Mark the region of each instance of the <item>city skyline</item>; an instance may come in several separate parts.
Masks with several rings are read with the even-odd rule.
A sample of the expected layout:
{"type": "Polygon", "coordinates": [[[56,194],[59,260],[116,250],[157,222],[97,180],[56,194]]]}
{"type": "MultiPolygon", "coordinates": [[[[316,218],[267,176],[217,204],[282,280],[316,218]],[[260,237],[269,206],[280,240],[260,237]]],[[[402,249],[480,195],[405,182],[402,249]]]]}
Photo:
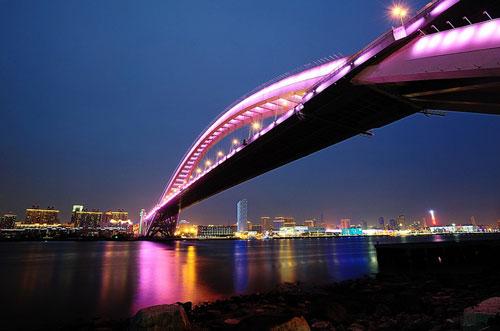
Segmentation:
{"type": "MultiPolygon", "coordinates": [[[[30,204],[66,206],[79,202],[99,208],[125,209],[136,215],[141,208],[150,209],[185,150],[208,122],[237,97],[272,77],[319,58],[337,53],[350,54],[390,27],[390,22],[372,14],[383,11],[385,4],[367,3],[361,10],[359,4],[323,4],[300,9],[301,20],[296,19],[298,4],[270,4],[280,15],[271,18],[249,7],[241,10],[230,3],[203,4],[197,17],[205,27],[181,24],[192,19],[189,9],[182,4],[143,7],[137,14],[132,3],[125,3],[125,10],[112,16],[106,15],[107,8],[97,8],[81,3],[76,11],[69,5],[59,1],[30,12],[34,19],[24,20],[26,13],[19,4],[9,3],[9,17],[2,17],[0,37],[5,47],[0,60],[7,82],[1,98],[5,101],[3,115],[7,125],[1,133],[2,170],[0,174],[0,210],[21,214],[30,204]],[[134,26],[136,15],[152,16],[150,26],[134,26]],[[332,17],[351,34],[330,29],[332,17]],[[163,24],[163,16],[176,12],[179,17],[172,17],[168,27],[163,24]],[[356,21],[342,14],[355,10],[358,16],[356,21]],[[255,18],[261,23],[252,30],[246,26],[255,18]],[[18,43],[17,35],[26,35],[29,42],[18,43]],[[296,47],[296,40],[302,40],[308,47],[296,47]],[[176,39],[183,32],[189,42],[176,39]],[[43,14],[48,10],[57,18],[53,19],[43,14]],[[116,34],[113,25],[120,26],[122,33],[116,34]],[[75,11],[73,22],[66,20],[75,11]],[[19,21],[26,21],[26,25],[15,25],[19,21]],[[370,22],[361,26],[358,21],[370,22]]],[[[252,210],[260,210],[264,214],[289,214],[304,219],[320,213],[327,219],[340,219],[349,215],[353,219],[375,220],[382,215],[425,215],[429,209],[434,208],[444,220],[466,220],[473,215],[480,221],[494,222],[499,217],[500,161],[494,142],[500,140],[499,119],[494,116],[450,113],[444,118],[415,115],[374,132],[374,137],[357,137],[261,176],[190,208],[181,214],[183,218],[203,220],[206,224],[233,219],[235,202],[244,195],[251,201],[250,218],[258,218],[252,210]]],[[[411,1],[412,9],[420,8],[424,1],[411,1]]]]}

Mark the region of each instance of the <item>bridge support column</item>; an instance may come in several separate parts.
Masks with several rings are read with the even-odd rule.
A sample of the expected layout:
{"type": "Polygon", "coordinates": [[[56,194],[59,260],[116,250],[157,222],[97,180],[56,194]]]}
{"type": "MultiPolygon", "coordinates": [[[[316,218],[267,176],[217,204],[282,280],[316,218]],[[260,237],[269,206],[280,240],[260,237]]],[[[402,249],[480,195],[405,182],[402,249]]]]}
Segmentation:
{"type": "Polygon", "coordinates": [[[148,237],[153,238],[157,237],[162,238],[170,238],[174,236],[175,231],[179,216],[178,212],[173,215],[169,215],[158,213],[151,222],[146,235],[148,237]]]}

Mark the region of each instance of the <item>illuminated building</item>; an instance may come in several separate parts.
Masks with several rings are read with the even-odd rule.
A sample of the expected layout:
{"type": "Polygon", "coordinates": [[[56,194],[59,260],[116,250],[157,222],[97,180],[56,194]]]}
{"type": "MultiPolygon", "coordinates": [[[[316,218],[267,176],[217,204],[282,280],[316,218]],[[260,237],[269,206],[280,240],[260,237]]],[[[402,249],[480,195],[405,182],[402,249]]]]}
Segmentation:
{"type": "Polygon", "coordinates": [[[249,231],[253,231],[253,226],[251,221],[247,221],[246,224],[246,230],[249,231]]]}
{"type": "Polygon", "coordinates": [[[84,207],[83,205],[73,205],[72,209],[72,213],[74,213],[78,211],[81,211],[79,212],[83,211],[84,207]]]}
{"type": "Polygon", "coordinates": [[[273,229],[273,225],[271,221],[271,218],[267,216],[264,216],[260,218],[260,224],[263,232],[264,231],[270,231],[273,229]]]}
{"type": "Polygon", "coordinates": [[[362,235],[362,229],[358,227],[350,227],[346,228],[342,228],[342,232],[341,230],[342,235],[354,236],[355,235],[362,235]]]}
{"type": "Polygon", "coordinates": [[[88,228],[99,228],[102,222],[103,213],[97,210],[87,211],[84,209],[76,209],[72,214],[72,222],[75,227],[79,227],[87,229],[88,228]]]}
{"type": "Polygon", "coordinates": [[[274,218],[273,223],[273,230],[278,231],[283,227],[293,227],[296,225],[295,221],[293,217],[288,217],[278,216],[274,218]]]}
{"type": "Polygon", "coordinates": [[[388,229],[391,230],[397,230],[398,228],[398,227],[397,223],[395,219],[390,219],[388,223],[388,229]]]}
{"type": "Polygon", "coordinates": [[[362,220],[361,222],[361,226],[362,230],[366,230],[368,229],[368,225],[366,221],[362,220]]]}
{"type": "Polygon", "coordinates": [[[254,224],[253,223],[252,228],[251,230],[257,233],[262,233],[263,231],[263,229],[261,225],[259,224],[254,224]]]}
{"type": "Polygon", "coordinates": [[[399,230],[400,229],[404,229],[406,225],[405,215],[399,215],[397,221],[399,230]]]}
{"type": "Polygon", "coordinates": [[[283,226],[288,227],[292,227],[296,226],[296,223],[293,217],[283,217],[283,226]]]}
{"type": "Polygon", "coordinates": [[[500,231],[500,220],[497,220],[497,227],[500,231]]]}
{"type": "Polygon", "coordinates": [[[198,225],[198,237],[201,238],[205,238],[228,237],[233,237],[236,231],[236,230],[235,226],[217,225],[198,225]]]}
{"type": "Polygon", "coordinates": [[[247,210],[247,199],[241,199],[237,204],[237,231],[240,232],[247,230],[246,227],[248,219],[247,210]]]}
{"type": "Polygon", "coordinates": [[[185,220],[181,220],[178,224],[176,231],[176,236],[187,237],[196,237],[197,235],[198,229],[197,225],[191,224],[185,220]]]}
{"type": "Polygon", "coordinates": [[[284,221],[282,218],[275,218],[273,221],[273,231],[279,231],[283,225],[284,221]]]}
{"type": "Polygon", "coordinates": [[[146,215],[145,209],[141,209],[139,214],[140,218],[139,223],[139,235],[142,236],[143,234],[143,224],[144,218],[146,215]]]}
{"type": "Polygon", "coordinates": [[[8,214],[4,214],[3,217],[0,217],[0,229],[11,229],[15,228],[16,224],[17,217],[18,216],[12,213],[6,213],[8,214]]]}
{"type": "Polygon", "coordinates": [[[45,209],[42,209],[38,206],[34,206],[31,208],[26,209],[26,215],[24,223],[29,224],[55,224],[59,222],[58,216],[60,211],[55,209],[54,207],[49,207],[45,209]]]}
{"type": "Polygon", "coordinates": [[[384,217],[379,217],[378,221],[378,225],[380,229],[385,229],[385,224],[384,217]]]}
{"type": "Polygon", "coordinates": [[[304,222],[304,226],[306,226],[310,228],[315,227],[315,219],[308,219],[310,220],[305,220],[304,222]]]}
{"type": "Polygon", "coordinates": [[[108,211],[104,213],[102,218],[101,227],[114,227],[127,228],[131,226],[132,224],[131,220],[129,218],[129,213],[121,209],[120,209],[116,211],[108,211]]]}
{"type": "Polygon", "coordinates": [[[341,219],[340,222],[340,228],[343,229],[349,229],[350,227],[350,219],[341,219]]]}

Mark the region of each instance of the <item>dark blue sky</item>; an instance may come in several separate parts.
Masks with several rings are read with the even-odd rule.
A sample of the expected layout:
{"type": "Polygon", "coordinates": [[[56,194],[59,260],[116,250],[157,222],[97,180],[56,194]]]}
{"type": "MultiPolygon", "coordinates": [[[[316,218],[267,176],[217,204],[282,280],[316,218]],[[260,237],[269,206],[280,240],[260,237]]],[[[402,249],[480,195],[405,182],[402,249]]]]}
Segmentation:
{"type": "MultiPolygon", "coordinates": [[[[126,208],[135,218],[138,210],[153,205],[180,159],[202,129],[232,101],[261,83],[298,66],[335,53],[352,54],[390,27],[385,12],[390,0],[319,1],[159,1],[82,1],[60,0],[42,1],[0,0],[0,211],[12,210],[21,215],[30,204],[53,205],[64,211],[65,220],[73,203],[82,203],[91,208],[126,208]]],[[[254,219],[262,215],[292,215],[298,218],[324,216],[329,222],[344,217],[373,222],[380,216],[391,218],[401,214],[420,219],[432,207],[441,219],[465,222],[472,215],[484,223],[500,219],[500,117],[452,113],[443,118],[432,118],[416,115],[376,131],[373,138],[357,137],[271,172],[218,195],[186,210],[182,217],[198,223],[226,223],[234,221],[236,200],[248,197],[250,217],[254,219]]],[[[417,9],[426,2],[413,0],[411,5],[417,9]]]]}

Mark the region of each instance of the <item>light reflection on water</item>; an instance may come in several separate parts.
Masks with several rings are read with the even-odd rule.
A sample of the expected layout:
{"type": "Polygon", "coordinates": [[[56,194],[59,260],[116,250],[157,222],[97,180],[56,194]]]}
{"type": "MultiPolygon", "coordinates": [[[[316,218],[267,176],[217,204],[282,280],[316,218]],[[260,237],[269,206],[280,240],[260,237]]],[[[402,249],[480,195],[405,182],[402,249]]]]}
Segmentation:
{"type": "MultiPolygon", "coordinates": [[[[103,316],[116,318],[129,316],[141,308],[152,305],[182,301],[199,302],[236,294],[267,290],[282,282],[296,282],[321,283],[345,280],[375,273],[378,267],[374,245],[377,240],[400,242],[402,238],[389,238],[353,237],[329,239],[290,239],[259,241],[181,241],[165,243],[148,242],[36,242],[0,243],[0,306],[4,315],[8,317],[7,323],[37,325],[44,321],[60,321],[103,316]]],[[[438,236],[415,238],[405,238],[404,241],[443,240],[438,236]]]]}

